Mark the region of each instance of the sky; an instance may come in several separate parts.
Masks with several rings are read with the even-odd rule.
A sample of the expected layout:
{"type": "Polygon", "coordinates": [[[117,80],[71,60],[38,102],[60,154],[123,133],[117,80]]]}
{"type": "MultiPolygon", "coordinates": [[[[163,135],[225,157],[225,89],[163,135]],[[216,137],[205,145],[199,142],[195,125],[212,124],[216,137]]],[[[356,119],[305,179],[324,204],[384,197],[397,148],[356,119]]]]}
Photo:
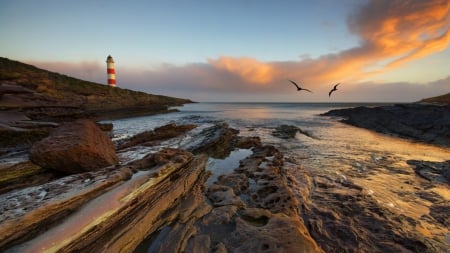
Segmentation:
{"type": "Polygon", "coordinates": [[[423,98],[450,93],[450,0],[319,0],[315,1],[297,0],[278,1],[258,0],[196,0],[126,1],[12,0],[0,0],[0,56],[34,65],[52,71],[103,84],[107,84],[106,57],[110,54],[114,59],[118,87],[155,94],[185,98],[200,102],[414,102],[423,98]],[[292,80],[313,93],[299,91],[287,80],[292,80]],[[329,97],[328,91],[338,82],[338,90],[329,97]]]}

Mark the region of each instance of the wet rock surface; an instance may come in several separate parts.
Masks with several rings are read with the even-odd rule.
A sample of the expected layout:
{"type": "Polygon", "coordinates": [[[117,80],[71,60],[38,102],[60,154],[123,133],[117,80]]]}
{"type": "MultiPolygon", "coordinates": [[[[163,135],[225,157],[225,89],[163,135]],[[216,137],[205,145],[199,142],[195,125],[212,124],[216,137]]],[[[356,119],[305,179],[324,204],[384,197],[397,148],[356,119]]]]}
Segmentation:
{"type": "MultiPolygon", "coordinates": [[[[369,167],[369,164],[356,163],[353,170],[347,170],[336,168],[336,173],[328,173],[320,170],[314,171],[308,171],[298,168],[301,172],[292,182],[301,204],[301,214],[311,235],[326,252],[446,252],[450,250],[450,246],[447,240],[449,233],[445,224],[448,219],[448,213],[445,209],[450,210],[450,203],[448,199],[448,186],[441,181],[424,179],[415,171],[422,170],[421,164],[429,162],[419,161],[410,162],[412,168],[395,169],[395,161],[383,158],[378,160],[376,167],[369,167]]],[[[432,163],[436,166],[444,166],[445,163],[432,163]]]]}
{"type": "Polygon", "coordinates": [[[193,125],[183,125],[169,124],[156,128],[151,131],[146,131],[138,134],[128,139],[122,143],[118,145],[118,149],[122,149],[138,145],[145,145],[150,146],[155,145],[159,141],[168,139],[176,137],[185,133],[191,130],[197,126],[193,125]]]}
{"type": "Polygon", "coordinates": [[[233,144],[237,140],[234,138],[238,131],[229,127],[227,123],[221,123],[205,129],[190,138],[188,142],[183,143],[182,147],[194,153],[205,153],[213,157],[218,158],[222,158],[227,156],[233,148],[233,144]]]}
{"type": "Polygon", "coordinates": [[[450,147],[450,105],[412,104],[398,104],[391,106],[367,107],[360,107],[345,109],[332,110],[324,114],[326,116],[336,116],[345,117],[342,122],[356,126],[366,128],[378,132],[438,145],[450,147]]]}
{"type": "MultiPolygon", "coordinates": [[[[138,248],[137,252],[323,252],[310,236],[297,211],[298,202],[288,186],[288,173],[283,166],[283,156],[274,146],[263,146],[259,145],[254,148],[254,154],[241,161],[240,165],[231,174],[220,176],[217,181],[206,189],[199,197],[195,210],[204,210],[195,212],[197,215],[191,216],[188,220],[178,219],[168,225],[138,248]]],[[[190,204],[192,207],[192,200],[187,200],[190,204]]]]}
{"type": "Polygon", "coordinates": [[[409,160],[407,164],[413,165],[416,173],[420,176],[430,181],[430,182],[439,183],[450,184],[450,160],[443,162],[435,162],[425,161],[413,160],[409,160]]]}
{"type": "Polygon", "coordinates": [[[290,125],[281,125],[275,128],[275,129],[272,133],[273,136],[283,139],[286,139],[295,138],[296,134],[299,133],[307,136],[311,138],[317,138],[310,133],[303,130],[298,127],[290,125]]]}
{"type": "Polygon", "coordinates": [[[159,228],[163,222],[169,221],[161,218],[163,214],[193,189],[196,182],[203,178],[206,156],[200,155],[195,157],[187,151],[176,149],[164,149],[143,159],[152,161],[145,163],[152,165],[143,167],[131,164],[115,167],[110,167],[92,172],[86,172],[60,178],[40,185],[13,191],[0,195],[1,203],[0,227],[1,231],[0,244],[0,250],[9,249],[13,251],[30,251],[35,252],[44,250],[49,247],[57,248],[65,252],[93,251],[98,252],[107,252],[124,250],[128,252],[139,244],[145,236],[159,228]],[[57,233],[62,229],[65,233],[57,233]]]}
{"type": "Polygon", "coordinates": [[[131,160],[123,160],[117,165],[66,176],[27,162],[0,168],[0,174],[9,176],[0,185],[5,187],[0,195],[0,251],[13,252],[41,252],[50,249],[63,252],[295,252],[447,252],[450,246],[444,242],[448,233],[450,204],[441,190],[448,186],[448,162],[409,161],[411,170],[396,170],[386,157],[375,160],[380,164],[375,168],[367,169],[362,161],[346,174],[331,174],[324,171],[305,171],[292,157],[286,157],[277,147],[263,144],[258,137],[243,137],[226,124],[218,124],[203,128],[170,124],[122,141],[128,145],[116,144],[119,152],[142,147],[149,148],[146,154],[131,160]],[[400,213],[376,199],[372,191],[361,186],[359,179],[389,174],[399,180],[395,189],[413,202],[424,201],[430,209],[415,219],[408,213],[400,213]],[[210,184],[205,183],[211,172],[207,170],[210,159],[227,157],[240,148],[251,150],[250,155],[241,158],[231,172],[219,176],[210,184]],[[35,178],[35,183],[25,184],[27,178],[35,178]]]}

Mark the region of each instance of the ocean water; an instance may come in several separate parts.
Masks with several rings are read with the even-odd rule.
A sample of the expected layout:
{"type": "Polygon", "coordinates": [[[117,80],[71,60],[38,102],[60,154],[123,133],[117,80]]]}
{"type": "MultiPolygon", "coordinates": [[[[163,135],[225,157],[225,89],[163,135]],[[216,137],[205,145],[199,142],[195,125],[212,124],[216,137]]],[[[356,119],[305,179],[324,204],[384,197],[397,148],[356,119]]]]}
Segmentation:
{"type": "MultiPolygon", "coordinates": [[[[423,187],[427,182],[415,174],[413,169],[406,161],[411,160],[441,161],[450,160],[450,149],[384,135],[368,130],[340,123],[338,118],[319,115],[333,109],[360,106],[377,106],[381,104],[323,103],[195,103],[177,107],[180,112],[110,121],[114,124],[113,132],[115,141],[168,123],[187,124],[195,124],[204,127],[220,122],[227,122],[231,127],[239,130],[241,136],[259,136],[264,144],[274,145],[283,152],[285,156],[295,161],[312,175],[317,174],[327,175],[331,178],[342,180],[350,180],[363,188],[365,192],[377,201],[379,205],[395,213],[402,214],[417,220],[430,212],[429,208],[433,203],[418,197],[419,193],[426,191],[432,194],[438,194],[446,201],[450,201],[450,191],[448,185],[444,184],[429,188],[423,187]],[[308,133],[309,137],[298,132],[295,138],[286,140],[272,136],[272,131],[278,126],[284,124],[296,126],[308,133]]],[[[230,159],[218,160],[212,158],[208,166],[213,172],[213,179],[222,173],[228,173],[238,166],[237,160],[249,155],[248,150],[235,150],[230,159]]],[[[422,220],[419,228],[423,235],[431,237],[436,234],[450,236],[446,229],[422,220]]]]}
{"type": "Polygon", "coordinates": [[[363,171],[371,168],[380,167],[380,163],[407,168],[411,167],[405,163],[409,160],[444,161],[450,159],[450,149],[411,141],[381,134],[368,130],[351,126],[340,122],[338,118],[319,115],[333,109],[361,106],[379,106],[384,104],[370,103],[230,103],[193,103],[178,107],[179,112],[108,121],[114,124],[113,135],[113,140],[119,140],[169,123],[184,124],[196,124],[203,128],[219,122],[227,122],[231,127],[239,130],[241,136],[259,136],[264,144],[269,144],[277,146],[287,155],[300,160],[303,167],[312,170],[326,170],[335,171],[352,170],[363,171]],[[292,125],[298,127],[314,138],[298,133],[295,138],[286,140],[272,136],[272,131],[278,126],[283,124],[292,125]]]}

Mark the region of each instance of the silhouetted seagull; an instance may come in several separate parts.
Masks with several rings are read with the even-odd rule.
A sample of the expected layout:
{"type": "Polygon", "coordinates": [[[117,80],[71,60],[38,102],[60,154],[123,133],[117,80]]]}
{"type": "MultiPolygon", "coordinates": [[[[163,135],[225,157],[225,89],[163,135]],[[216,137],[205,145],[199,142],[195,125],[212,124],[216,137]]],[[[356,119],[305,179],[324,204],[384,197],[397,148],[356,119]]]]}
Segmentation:
{"type": "Polygon", "coordinates": [[[288,80],[297,87],[297,91],[299,91],[304,90],[309,92],[311,93],[313,92],[307,89],[302,88],[297,85],[298,84],[291,80],[288,80]]]}
{"type": "Polygon", "coordinates": [[[329,98],[331,96],[332,92],[333,92],[337,90],[337,86],[341,83],[337,83],[336,86],[335,84],[332,90],[330,90],[329,94],[329,98]]]}

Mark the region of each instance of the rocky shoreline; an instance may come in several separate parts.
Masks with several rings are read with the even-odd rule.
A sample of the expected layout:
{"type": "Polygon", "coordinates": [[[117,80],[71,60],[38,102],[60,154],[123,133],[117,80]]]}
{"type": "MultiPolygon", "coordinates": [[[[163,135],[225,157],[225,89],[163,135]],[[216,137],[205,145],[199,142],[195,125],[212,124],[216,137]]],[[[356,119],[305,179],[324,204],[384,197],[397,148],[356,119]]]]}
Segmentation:
{"type": "MultiPolygon", "coordinates": [[[[244,137],[225,123],[204,127],[170,124],[112,143],[110,139],[111,124],[94,123],[93,118],[73,117],[73,121],[52,116],[57,114],[41,111],[40,117],[32,119],[22,111],[4,110],[0,112],[2,132],[4,136],[0,157],[0,251],[9,252],[273,252],[442,252],[450,251],[445,232],[439,230],[431,237],[426,235],[430,226],[404,215],[399,215],[381,206],[358,181],[366,174],[348,172],[352,179],[319,171],[305,171],[293,157],[287,157],[276,147],[263,144],[258,136],[244,137]],[[211,177],[209,166],[211,159],[227,159],[233,151],[246,153],[226,175],[211,177]]],[[[344,122],[388,134],[395,135],[444,146],[449,146],[449,106],[404,104],[372,108],[362,107],[330,111],[323,115],[345,117],[344,122]]],[[[429,214],[419,219],[448,228],[450,217],[447,211],[450,205],[442,196],[426,189],[449,186],[449,162],[434,162],[411,160],[409,164],[414,171],[395,171],[408,178],[401,183],[429,204],[429,214]]],[[[300,134],[316,139],[314,134],[291,125],[280,125],[271,132],[274,137],[289,140],[300,134]]],[[[381,159],[378,168],[369,173],[391,167],[381,159]]]]}
{"type": "MultiPolygon", "coordinates": [[[[450,161],[437,162],[414,160],[406,161],[410,167],[397,169],[388,155],[369,155],[374,162],[366,165],[362,161],[340,175],[341,168],[331,168],[335,173],[320,169],[315,171],[305,169],[296,158],[287,156],[286,150],[263,143],[259,136],[243,136],[223,122],[201,126],[168,124],[116,142],[111,141],[112,124],[99,124],[97,120],[170,112],[169,107],[192,101],[152,95],[90,83],[35,68],[0,57],[0,177],[0,252],[9,252],[293,252],[450,252],[448,185],[450,181],[450,161]],[[421,205],[421,214],[399,213],[377,200],[370,189],[362,186],[369,181],[378,179],[383,182],[396,182],[389,187],[405,198],[404,205],[421,205]],[[229,158],[233,161],[220,177],[212,168],[215,161],[229,158]]],[[[342,117],[346,123],[384,133],[443,146],[450,147],[449,129],[450,115],[449,106],[424,104],[402,104],[372,108],[362,107],[330,111],[324,115],[342,117]]],[[[270,132],[274,137],[288,141],[300,134],[319,141],[315,134],[290,125],[278,125],[270,132]]]]}
{"type": "MultiPolygon", "coordinates": [[[[2,175],[0,202],[0,251],[9,252],[225,252],[415,252],[441,252],[449,249],[443,238],[429,239],[416,230],[418,223],[405,216],[400,216],[380,206],[366,190],[348,178],[304,170],[294,158],[287,157],[274,146],[264,145],[258,137],[244,137],[224,123],[203,128],[193,125],[181,125],[169,124],[113,144],[120,163],[112,161],[110,166],[91,168],[86,171],[48,169],[27,161],[11,164],[2,164],[0,171],[2,175]],[[231,172],[207,183],[211,173],[208,169],[209,159],[225,159],[235,150],[244,150],[248,153],[231,172]],[[129,157],[129,153],[142,149],[147,150],[143,155],[129,157]]],[[[431,163],[423,161],[410,161],[418,176],[436,184],[448,184],[449,163],[431,163]]],[[[423,191],[423,198],[434,203],[428,218],[448,227],[450,218],[447,211],[449,204],[436,195],[423,191]]],[[[280,125],[272,134],[284,139],[295,137],[295,132],[307,134],[294,126],[280,125]]],[[[61,138],[62,130],[55,130],[56,134],[49,135],[59,142],[73,143],[75,138],[61,138]]],[[[80,128],[100,128],[94,124],[71,124],[80,128]]],[[[68,134],[85,131],[72,129],[68,134]]],[[[54,159],[70,160],[56,155],[54,159]]]]}
{"type": "MultiPolygon", "coordinates": [[[[140,145],[157,146],[160,142],[175,138],[180,147],[176,148],[160,147],[158,151],[132,161],[86,172],[72,171],[69,175],[26,162],[3,167],[1,172],[16,170],[20,167],[28,167],[40,172],[18,174],[3,185],[8,187],[0,196],[0,231],[0,250],[8,252],[62,251],[67,252],[88,251],[93,252],[132,251],[137,247],[145,247],[145,238],[157,237],[156,252],[219,252],[236,251],[321,252],[320,248],[310,236],[298,212],[298,204],[288,186],[288,176],[283,166],[283,155],[274,147],[262,145],[257,138],[242,138],[224,123],[203,130],[191,136],[189,142],[183,142],[184,134],[195,126],[178,126],[172,124],[138,136],[118,145],[118,152],[140,145]],[[240,166],[232,174],[220,177],[213,185],[206,187],[205,182],[209,174],[205,169],[208,157],[225,157],[232,149],[239,148],[253,148],[253,154],[242,161],[240,166]],[[35,182],[24,185],[22,181],[35,182]],[[166,231],[162,236],[161,231],[166,231]]],[[[54,145],[45,140],[35,145],[54,145]]],[[[65,159],[56,155],[50,159],[59,160],[65,159]]],[[[91,128],[96,126],[77,125],[81,128],[91,128]]]]}
{"type": "Polygon", "coordinates": [[[357,107],[353,108],[332,110],[322,115],[325,116],[336,116],[343,117],[342,122],[359,127],[366,128],[381,133],[386,134],[446,147],[450,147],[450,105],[444,104],[437,105],[433,104],[417,103],[411,104],[398,104],[390,106],[366,107],[357,107]]]}

